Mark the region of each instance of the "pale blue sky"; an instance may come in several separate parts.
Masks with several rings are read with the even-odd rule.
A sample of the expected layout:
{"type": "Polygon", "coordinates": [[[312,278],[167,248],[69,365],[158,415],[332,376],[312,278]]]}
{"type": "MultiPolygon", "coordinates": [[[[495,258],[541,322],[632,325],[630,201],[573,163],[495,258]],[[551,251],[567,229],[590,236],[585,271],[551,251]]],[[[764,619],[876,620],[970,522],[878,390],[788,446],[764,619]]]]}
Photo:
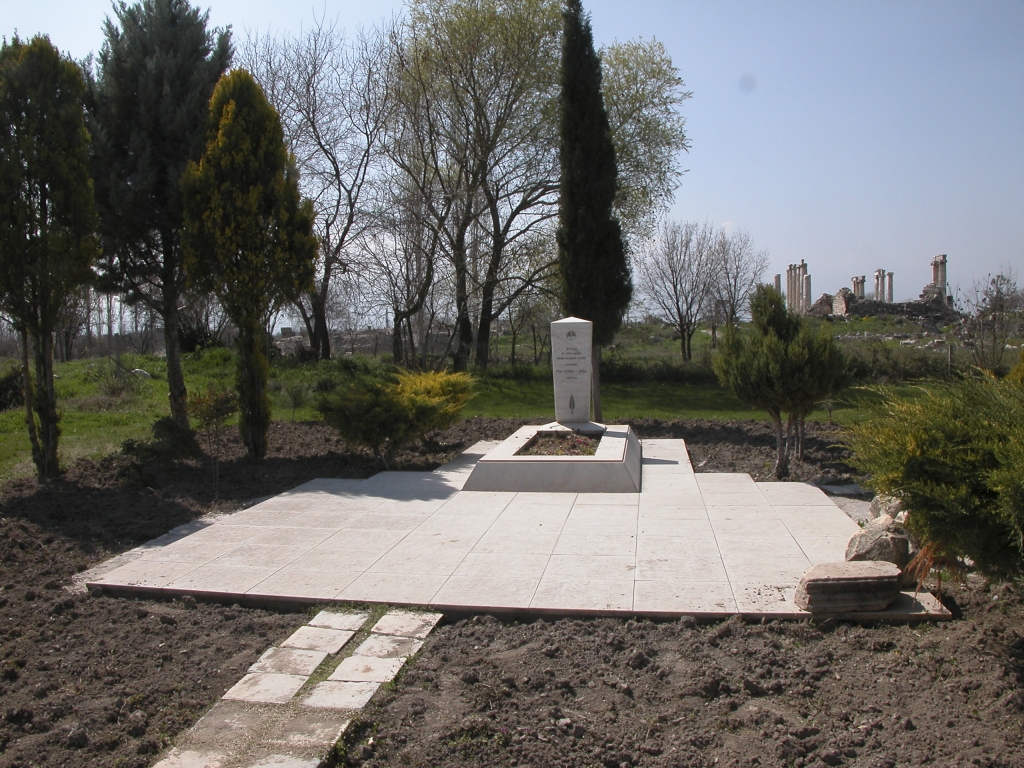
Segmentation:
{"type": "MultiPolygon", "coordinates": [[[[913,298],[930,278],[930,258],[948,253],[950,284],[964,286],[1006,266],[1024,271],[1024,2],[920,1],[709,2],[584,0],[599,44],[641,36],[664,41],[694,97],[684,107],[693,148],[683,159],[684,175],[671,215],[748,229],[758,247],[770,250],[774,273],[803,258],[808,262],[815,296],[848,284],[851,275],[871,274],[877,267],[895,271],[896,299],[913,298]]],[[[370,25],[402,8],[402,2],[208,0],[213,25],[231,24],[239,38],[249,29],[298,29],[323,12],[348,28],[370,25]]],[[[57,46],[79,59],[101,47],[101,19],[111,11],[107,0],[0,0],[0,34],[47,32],[57,46]]]]}

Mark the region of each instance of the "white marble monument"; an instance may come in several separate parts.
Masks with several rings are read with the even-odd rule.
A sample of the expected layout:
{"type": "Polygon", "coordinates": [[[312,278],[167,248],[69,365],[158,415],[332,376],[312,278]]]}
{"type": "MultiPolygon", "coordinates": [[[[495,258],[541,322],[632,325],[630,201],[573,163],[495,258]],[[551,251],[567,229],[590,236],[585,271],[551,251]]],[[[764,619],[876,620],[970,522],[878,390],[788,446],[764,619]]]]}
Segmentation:
{"type": "Polygon", "coordinates": [[[638,438],[628,425],[602,425],[590,421],[592,374],[592,325],[590,321],[570,317],[551,323],[551,344],[556,422],[538,426],[524,426],[480,459],[462,489],[466,491],[606,492],[638,493],[641,489],[642,451],[638,438]],[[522,455],[522,451],[533,443],[538,435],[572,431],[600,437],[596,453],[590,456],[522,455]]]}
{"type": "Polygon", "coordinates": [[[551,323],[551,351],[554,387],[555,419],[559,423],[569,425],[589,422],[590,418],[592,375],[592,321],[569,317],[551,323]]]}

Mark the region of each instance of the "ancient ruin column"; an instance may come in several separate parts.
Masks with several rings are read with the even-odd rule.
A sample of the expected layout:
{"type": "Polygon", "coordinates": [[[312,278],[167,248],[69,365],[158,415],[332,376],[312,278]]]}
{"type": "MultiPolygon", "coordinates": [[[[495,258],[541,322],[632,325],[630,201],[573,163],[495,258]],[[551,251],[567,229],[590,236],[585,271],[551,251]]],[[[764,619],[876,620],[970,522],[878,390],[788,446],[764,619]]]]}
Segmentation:
{"type": "Polygon", "coordinates": [[[803,302],[802,313],[806,314],[809,310],[811,306],[811,276],[808,274],[804,274],[803,279],[803,302]]]}
{"type": "Polygon", "coordinates": [[[893,304],[893,279],[894,273],[890,271],[886,273],[886,303],[893,304]]]}
{"type": "Polygon", "coordinates": [[[932,285],[938,287],[939,283],[938,266],[938,257],[934,257],[931,263],[932,269],[932,285]]]}
{"type": "Polygon", "coordinates": [[[941,289],[944,300],[947,293],[947,259],[946,255],[940,255],[938,258],[938,268],[939,286],[941,289]]]}
{"type": "Polygon", "coordinates": [[[777,293],[781,294],[782,292],[781,274],[774,274],[774,287],[777,293]]]}

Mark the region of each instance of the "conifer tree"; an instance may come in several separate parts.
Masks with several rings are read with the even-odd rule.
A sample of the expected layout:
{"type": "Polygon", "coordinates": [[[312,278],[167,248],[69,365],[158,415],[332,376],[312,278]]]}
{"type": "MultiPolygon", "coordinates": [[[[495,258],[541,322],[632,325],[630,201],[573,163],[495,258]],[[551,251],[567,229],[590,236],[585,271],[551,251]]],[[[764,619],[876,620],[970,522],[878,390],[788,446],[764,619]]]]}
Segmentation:
{"type": "Polygon", "coordinates": [[[777,444],[775,475],[779,479],[788,476],[790,459],[794,452],[798,459],[803,458],[803,423],[805,418],[824,398],[833,394],[847,384],[847,362],[841,350],[826,329],[813,329],[799,316],[788,311],[780,294],[768,285],[759,285],[750,299],[751,327],[745,332],[735,325],[728,324],[720,353],[715,360],[715,370],[723,386],[729,387],[739,399],[748,405],[768,412],[775,429],[777,444]],[[788,414],[785,427],[782,414],[788,414]]]}
{"type": "Polygon", "coordinates": [[[279,118],[248,71],[236,70],[221,78],[211,99],[206,136],[206,149],[198,163],[189,163],[182,180],[185,229],[183,239],[186,271],[192,284],[214,293],[238,331],[238,359],[237,380],[241,434],[251,460],[259,463],[266,452],[271,413],[268,392],[267,325],[271,316],[283,305],[311,288],[317,243],[312,234],[313,212],[311,203],[299,197],[297,171],[285,147],[279,118]]]}
{"type": "Polygon", "coordinates": [[[232,59],[229,30],[207,30],[208,15],[191,6],[187,0],[143,0],[132,5],[114,3],[116,23],[108,18],[104,26],[105,42],[99,57],[99,72],[90,97],[91,128],[94,134],[93,168],[105,266],[102,277],[107,288],[122,292],[130,303],[141,302],[153,309],[163,320],[171,416],[181,427],[188,428],[186,384],[182,372],[178,331],[185,286],[181,241],[182,206],[179,182],[189,160],[197,160],[203,149],[207,110],[214,87],[232,59]]]}
{"type": "Polygon", "coordinates": [[[88,141],[83,104],[85,85],[78,66],[59,52],[44,35],[25,43],[16,36],[0,48],[0,309],[12,320],[21,337],[24,402],[33,459],[41,481],[59,475],[58,444],[60,430],[53,376],[53,335],[62,309],[73,291],[93,278],[91,268],[98,251],[94,234],[96,216],[88,167],[88,141]]]}
{"type": "Polygon", "coordinates": [[[601,62],[595,50],[589,19],[582,10],[580,0],[568,0],[563,15],[560,110],[560,204],[557,237],[563,309],[567,314],[593,321],[594,415],[596,421],[602,421],[600,393],[600,349],[613,340],[632,295],[632,282],[620,225],[613,212],[617,186],[616,154],[601,91],[601,62]]]}

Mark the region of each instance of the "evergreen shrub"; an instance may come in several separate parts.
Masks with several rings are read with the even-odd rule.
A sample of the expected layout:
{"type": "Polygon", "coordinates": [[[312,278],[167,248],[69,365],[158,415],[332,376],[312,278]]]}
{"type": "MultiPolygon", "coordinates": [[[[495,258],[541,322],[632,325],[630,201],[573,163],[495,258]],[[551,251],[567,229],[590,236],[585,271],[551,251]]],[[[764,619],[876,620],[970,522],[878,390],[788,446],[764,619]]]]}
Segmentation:
{"type": "Polygon", "coordinates": [[[433,372],[401,372],[381,375],[362,374],[352,377],[317,399],[316,406],[327,424],[337,430],[347,442],[370,448],[377,462],[386,468],[390,459],[399,448],[433,431],[445,429],[455,422],[472,393],[472,378],[466,373],[433,372]]]}
{"type": "Polygon", "coordinates": [[[900,497],[908,514],[907,526],[920,540],[943,556],[972,561],[979,572],[994,578],[1019,578],[1024,572],[1024,385],[987,377],[930,385],[919,398],[908,400],[888,389],[878,388],[879,402],[865,404],[868,416],[852,428],[849,444],[854,453],[851,463],[869,475],[864,484],[877,492],[900,497]]]}

